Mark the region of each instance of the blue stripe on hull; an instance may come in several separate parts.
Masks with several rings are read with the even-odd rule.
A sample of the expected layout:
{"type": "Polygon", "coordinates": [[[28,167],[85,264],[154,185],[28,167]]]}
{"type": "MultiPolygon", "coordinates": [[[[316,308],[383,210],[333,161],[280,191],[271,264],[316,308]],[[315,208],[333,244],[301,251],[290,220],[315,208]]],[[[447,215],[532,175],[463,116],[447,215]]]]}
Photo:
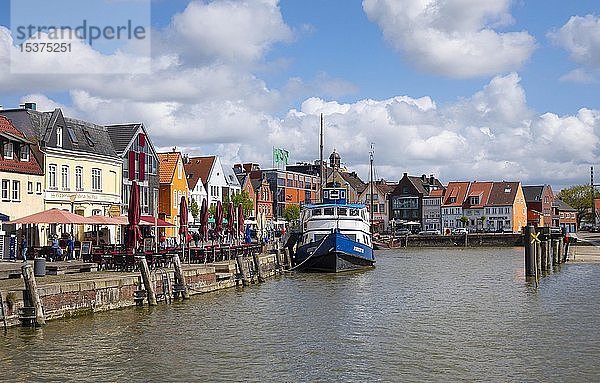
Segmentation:
{"type": "Polygon", "coordinates": [[[313,242],[299,247],[295,258],[295,264],[299,270],[310,271],[335,272],[358,269],[373,266],[375,261],[372,248],[364,244],[354,241],[338,232],[330,233],[322,242],[313,242]]]}

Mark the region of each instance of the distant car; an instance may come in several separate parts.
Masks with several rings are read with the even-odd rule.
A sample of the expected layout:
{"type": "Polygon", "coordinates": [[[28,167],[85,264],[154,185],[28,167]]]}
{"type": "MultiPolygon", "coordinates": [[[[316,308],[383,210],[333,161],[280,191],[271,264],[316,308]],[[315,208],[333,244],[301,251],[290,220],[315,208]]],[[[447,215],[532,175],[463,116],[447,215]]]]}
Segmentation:
{"type": "Polygon", "coordinates": [[[417,233],[420,235],[440,235],[440,231],[438,230],[423,230],[417,233]]]}
{"type": "Polygon", "coordinates": [[[455,235],[460,235],[467,234],[468,232],[466,228],[456,228],[451,232],[455,235]]]}

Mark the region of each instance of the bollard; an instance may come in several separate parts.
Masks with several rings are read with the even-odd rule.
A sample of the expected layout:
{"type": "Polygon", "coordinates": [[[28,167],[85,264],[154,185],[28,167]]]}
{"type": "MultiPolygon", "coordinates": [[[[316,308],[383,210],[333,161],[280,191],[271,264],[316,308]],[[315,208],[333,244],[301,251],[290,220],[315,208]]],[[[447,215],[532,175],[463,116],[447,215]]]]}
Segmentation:
{"type": "Polygon", "coordinates": [[[156,296],[152,282],[150,279],[150,273],[145,256],[138,256],[137,259],[138,264],[141,274],[145,289],[147,292],[148,304],[151,306],[157,306],[156,296]]]}
{"type": "Polygon", "coordinates": [[[45,324],[45,320],[42,303],[38,292],[32,265],[26,264],[21,267],[21,268],[25,286],[29,299],[34,308],[36,325],[40,326],[45,324]]]}
{"type": "Polygon", "coordinates": [[[524,238],[525,260],[525,273],[526,277],[536,277],[535,268],[535,247],[532,241],[532,237],[531,235],[534,229],[531,225],[523,227],[524,238]]]}
{"type": "Polygon", "coordinates": [[[182,270],[181,261],[177,253],[173,257],[175,283],[177,286],[177,292],[182,294],[183,299],[189,299],[189,294],[186,283],[184,275],[182,270]]]}

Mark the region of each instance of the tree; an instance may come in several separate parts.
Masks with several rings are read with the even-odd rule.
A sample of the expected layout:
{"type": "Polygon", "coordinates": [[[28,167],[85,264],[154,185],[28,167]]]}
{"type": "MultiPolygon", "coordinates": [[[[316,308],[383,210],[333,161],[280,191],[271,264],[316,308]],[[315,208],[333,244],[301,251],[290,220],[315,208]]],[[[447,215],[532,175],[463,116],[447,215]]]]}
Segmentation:
{"type": "Polygon", "coordinates": [[[251,215],[252,211],[254,208],[254,203],[252,199],[250,197],[248,192],[245,190],[238,194],[235,194],[232,198],[235,207],[237,207],[241,202],[243,209],[245,218],[251,215]]]}
{"type": "Polygon", "coordinates": [[[291,204],[286,206],[283,213],[284,219],[289,222],[292,223],[299,220],[300,214],[300,209],[299,205],[291,204]]]}
{"type": "Polygon", "coordinates": [[[215,205],[211,205],[208,209],[209,215],[209,217],[213,217],[214,219],[216,211],[216,207],[215,205]]]}
{"type": "Polygon", "coordinates": [[[198,204],[194,198],[189,198],[191,199],[190,206],[190,211],[194,219],[194,221],[198,218],[199,214],[199,208],[198,204]]]}
{"type": "Polygon", "coordinates": [[[482,229],[486,228],[485,227],[485,224],[487,217],[484,215],[482,215],[479,219],[481,222],[482,229]]]}
{"type": "Polygon", "coordinates": [[[577,215],[578,227],[581,223],[584,218],[586,222],[593,223],[595,218],[592,214],[592,190],[590,185],[575,185],[561,190],[557,197],[561,200],[577,210],[577,215]]]}
{"type": "Polygon", "coordinates": [[[466,227],[468,222],[469,222],[469,218],[465,216],[461,216],[459,219],[459,220],[463,225],[463,227],[466,227]]]}

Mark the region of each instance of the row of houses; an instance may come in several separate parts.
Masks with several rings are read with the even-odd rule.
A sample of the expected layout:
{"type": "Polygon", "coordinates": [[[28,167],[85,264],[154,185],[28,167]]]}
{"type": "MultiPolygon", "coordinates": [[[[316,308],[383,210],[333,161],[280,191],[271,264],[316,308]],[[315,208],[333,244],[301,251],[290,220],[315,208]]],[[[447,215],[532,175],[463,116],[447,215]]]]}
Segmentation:
{"type": "MultiPolygon", "coordinates": [[[[384,181],[365,182],[342,165],[341,156],[334,150],[329,157],[329,161],[289,165],[282,169],[261,169],[259,164],[247,163],[224,166],[217,155],[189,157],[174,149],[158,153],[143,123],[101,125],[65,116],[60,108],[47,112],[38,111],[35,104],[27,103],[16,109],[0,109],[0,170],[1,190],[0,221],[6,221],[53,208],[64,209],[83,216],[101,215],[114,216],[126,214],[131,187],[134,181],[139,184],[142,215],[156,217],[175,226],[164,229],[167,236],[176,236],[179,219],[179,202],[182,196],[200,206],[205,198],[211,207],[244,191],[252,201],[251,219],[261,215],[268,221],[281,223],[286,206],[318,201],[321,184],[347,188],[349,201],[366,203],[372,211],[372,218],[377,230],[388,231],[409,223],[425,230],[441,230],[462,227],[473,229],[518,231],[526,222],[541,226],[565,226],[570,231],[576,231],[575,211],[560,201],[556,201],[549,186],[521,186],[520,182],[450,182],[446,186],[433,176],[409,176],[406,172],[397,184],[384,181]]],[[[51,233],[47,227],[41,242],[51,233]]],[[[193,224],[195,217],[190,215],[189,219],[193,224]]]]}

